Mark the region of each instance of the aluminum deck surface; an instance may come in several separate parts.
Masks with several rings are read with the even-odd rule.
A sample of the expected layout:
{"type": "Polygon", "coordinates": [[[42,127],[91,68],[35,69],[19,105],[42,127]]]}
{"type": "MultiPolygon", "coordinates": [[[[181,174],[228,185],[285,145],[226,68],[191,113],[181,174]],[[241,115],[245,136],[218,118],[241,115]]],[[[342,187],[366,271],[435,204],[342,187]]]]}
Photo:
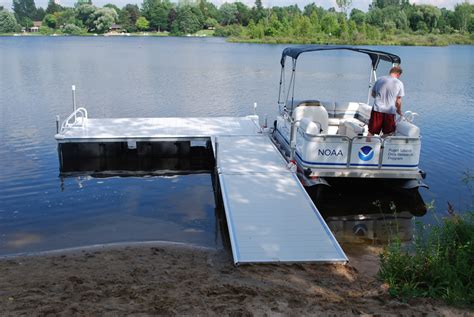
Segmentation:
{"type": "Polygon", "coordinates": [[[253,136],[228,136],[216,138],[217,148],[217,165],[234,260],[235,264],[283,262],[344,262],[348,260],[344,253],[295,174],[286,167],[286,162],[268,137],[263,135],[253,136]]]}
{"type": "Polygon", "coordinates": [[[246,117],[181,118],[127,118],[105,119],[87,119],[84,129],[80,126],[69,128],[55,136],[58,142],[85,142],[93,140],[91,139],[104,141],[111,140],[115,141],[133,139],[144,139],[151,140],[156,139],[189,138],[209,137],[221,135],[255,135],[259,130],[258,124],[254,122],[259,118],[255,116],[248,116],[246,117]]]}

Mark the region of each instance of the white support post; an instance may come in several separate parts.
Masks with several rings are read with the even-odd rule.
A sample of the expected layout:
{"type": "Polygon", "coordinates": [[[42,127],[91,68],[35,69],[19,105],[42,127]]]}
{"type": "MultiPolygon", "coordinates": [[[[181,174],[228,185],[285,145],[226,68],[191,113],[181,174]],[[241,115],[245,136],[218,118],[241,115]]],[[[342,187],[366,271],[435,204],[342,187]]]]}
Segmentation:
{"type": "Polygon", "coordinates": [[[369,81],[369,85],[368,96],[367,103],[369,106],[371,96],[372,94],[372,90],[373,84],[377,79],[376,71],[372,68],[371,69],[369,81]]]}
{"type": "Polygon", "coordinates": [[[57,135],[59,133],[59,129],[60,117],[59,115],[56,115],[56,131],[57,135]]]}
{"type": "Polygon", "coordinates": [[[75,85],[72,85],[72,93],[73,109],[74,113],[76,110],[76,99],[75,92],[76,88],[75,85]]]}
{"type": "Polygon", "coordinates": [[[290,135],[290,161],[294,161],[295,160],[296,142],[296,125],[295,121],[292,117],[288,118],[291,120],[290,135]]]}

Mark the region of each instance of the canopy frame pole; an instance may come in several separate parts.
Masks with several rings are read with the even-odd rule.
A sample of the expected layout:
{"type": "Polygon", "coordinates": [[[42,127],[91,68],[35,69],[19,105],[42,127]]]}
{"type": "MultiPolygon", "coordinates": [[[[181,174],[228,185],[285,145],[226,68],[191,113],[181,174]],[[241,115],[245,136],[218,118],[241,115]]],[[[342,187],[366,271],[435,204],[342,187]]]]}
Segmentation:
{"type": "MultiPolygon", "coordinates": [[[[284,76],[284,63],[281,68],[281,72],[280,76],[279,87],[278,102],[279,110],[280,114],[282,111],[281,107],[282,103],[281,98],[282,92],[283,90],[283,96],[285,95],[285,91],[284,76]]],[[[285,103],[286,105],[286,102],[285,103]]]]}
{"type": "Polygon", "coordinates": [[[376,57],[378,58],[374,61],[372,61],[371,68],[370,76],[369,81],[369,85],[367,103],[369,106],[371,95],[372,97],[372,89],[373,85],[377,80],[377,75],[376,71],[380,61],[380,57],[376,57]]]}
{"type": "Polygon", "coordinates": [[[372,90],[373,84],[376,80],[376,74],[375,70],[371,67],[369,81],[368,90],[368,94],[367,103],[369,106],[371,95],[372,97],[372,90]]]}
{"type": "Polygon", "coordinates": [[[292,59],[292,73],[288,94],[289,94],[290,89],[292,90],[291,107],[291,111],[289,117],[291,123],[290,134],[290,161],[294,162],[295,158],[296,146],[296,123],[292,115],[294,107],[294,96],[296,67],[296,59],[292,59]]]}
{"type": "Polygon", "coordinates": [[[293,59],[292,62],[292,73],[289,84],[289,87],[286,98],[286,104],[287,104],[289,99],[290,91],[292,92],[291,100],[291,104],[290,115],[291,116],[293,111],[294,105],[294,92],[295,84],[296,66],[296,59],[293,59]]]}

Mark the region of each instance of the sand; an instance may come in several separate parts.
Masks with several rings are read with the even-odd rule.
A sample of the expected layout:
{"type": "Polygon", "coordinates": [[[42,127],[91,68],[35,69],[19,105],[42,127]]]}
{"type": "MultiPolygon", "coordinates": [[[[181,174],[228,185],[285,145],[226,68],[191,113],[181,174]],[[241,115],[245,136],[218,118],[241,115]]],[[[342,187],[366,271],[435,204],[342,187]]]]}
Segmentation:
{"type": "Polygon", "coordinates": [[[4,259],[0,260],[0,316],[113,316],[188,315],[276,316],[283,315],[450,315],[457,316],[472,315],[472,311],[451,308],[438,301],[423,299],[404,303],[389,296],[385,285],[376,278],[378,267],[377,249],[353,247],[345,249],[350,259],[350,264],[323,264],[261,265],[233,266],[230,251],[199,248],[185,245],[156,243],[130,246],[98,247],[86,249],[4,259]]]}

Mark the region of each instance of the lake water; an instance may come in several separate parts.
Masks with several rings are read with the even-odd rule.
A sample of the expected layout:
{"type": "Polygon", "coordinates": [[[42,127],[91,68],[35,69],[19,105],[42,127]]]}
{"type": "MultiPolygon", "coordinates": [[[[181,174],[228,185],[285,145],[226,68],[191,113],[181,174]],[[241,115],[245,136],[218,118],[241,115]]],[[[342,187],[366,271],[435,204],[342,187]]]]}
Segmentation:
{"type": "MultiPolygon", "coordinates": [[[[254,101],[258,103],[258,114],[268,114],[271,121],[276,116],[281,52],[285,45],[230,44],[221,39],[207,38],[145,38],[3,37],[0,43],[0,254],[7,254],[114,242],[160,240],[187,242],[214,247],[220,245],[211,177],[210,173],[168,176],[94,178],[89,176],[60,177],[55,139],[55,115],[66,117],[71,111],[71,85],[76,84],[78,105],[87,107],[90,117],[225,116],[250,115],[254,101]]],[[[421,168],[427,172],[430,189],[420,191],[425,201],[434,201],[438,213],[444,215],[448,201],[459,211],[473,206],[472,192],[462,181],[465,172],[473,172],[474,136],[474,46],[452,46],[447,47],[372,47],[389,51],[401,56],[407,97],[403,101],[403,108],[421,114],[415,119],[422,132],[421,168]]],[[[369,61],[365,55],[342,52],[330,52],[303,56],[299,62],[296,95],[321,100],[366,101],[369,61]]],[[[422,219],[432,221],[430,213],[422,219]]]]}

